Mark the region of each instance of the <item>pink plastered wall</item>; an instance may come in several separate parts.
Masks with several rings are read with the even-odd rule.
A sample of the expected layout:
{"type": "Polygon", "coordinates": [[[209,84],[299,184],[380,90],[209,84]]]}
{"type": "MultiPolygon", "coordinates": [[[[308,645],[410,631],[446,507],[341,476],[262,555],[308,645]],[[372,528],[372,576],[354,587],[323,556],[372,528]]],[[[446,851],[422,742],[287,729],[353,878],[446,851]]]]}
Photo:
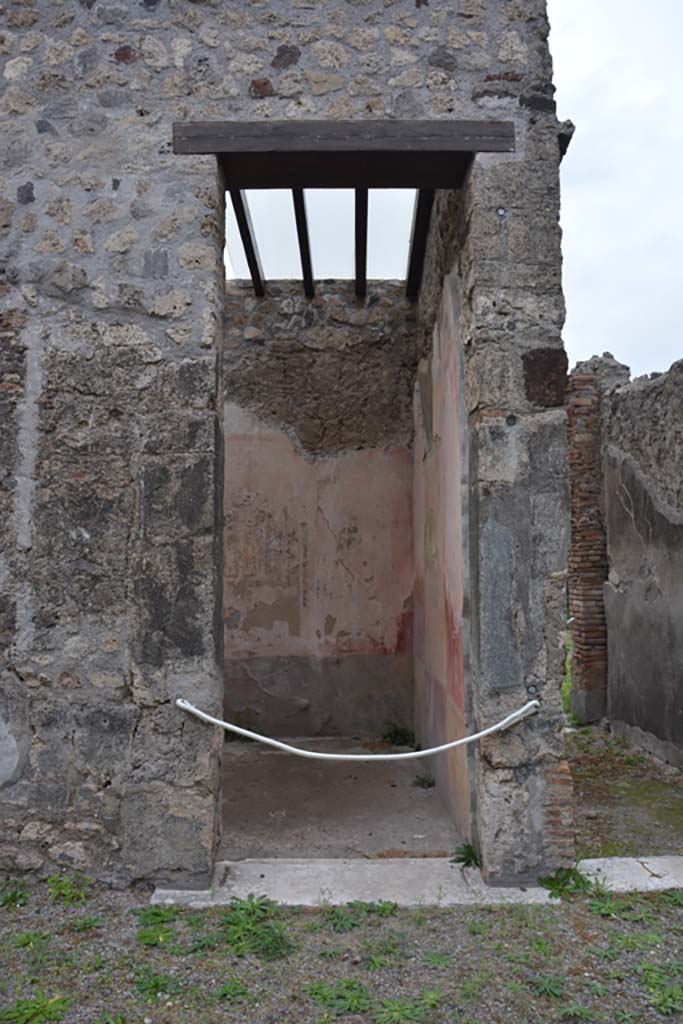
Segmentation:
{"type": "Polygon", "coordinates": [[[411,599],[413,579],[411,512],[412,454],[405,448],[357,451],[307,460],[284,432],[261,426],[250,414],[229,405],[226,414],[226,479],[225,592],[226,650],[235,655],[299,655],[390,654],[404,651],[410,640],[411,599]]]}
{"type": "MultiPolygon", "coordinates": [[[[257,720],[285,729],[282,711],[271,712],[264,695],[270,687],[277,707],[291,699],[313,707],[328,702],[313,715],[335,729],[341,714],[345,730],[378,731],[404,707],[409,716],[412,699],[412,453],[406,446],[359,450],[314,457],[304,455],[285,431],[264,424],[240,406],[225,404],[225,504],[224,603],[227,708],[234,695],[236,711],[253,712],[257,720]]],[[[302,715],[301,733],[313,728],[302,715]]]]}
{"type": "MultiPolygon", "coordinates": [[[[452,303],[446,290],[441,313],[434,331],[431,358],[422,361],[415,393],[414,491],[415,618],[414,623],[414,663],[417,733],[423,747],[441,744],[465,735],[465,648],[463,624],[463,602],[465,571],[463,532],[463,438],[460,363],[452,303]]],[[[469,783],[465,747],[433,759],[432,767],[442,796],[449,805],[464,836],[469,834],[469,783]]]]}

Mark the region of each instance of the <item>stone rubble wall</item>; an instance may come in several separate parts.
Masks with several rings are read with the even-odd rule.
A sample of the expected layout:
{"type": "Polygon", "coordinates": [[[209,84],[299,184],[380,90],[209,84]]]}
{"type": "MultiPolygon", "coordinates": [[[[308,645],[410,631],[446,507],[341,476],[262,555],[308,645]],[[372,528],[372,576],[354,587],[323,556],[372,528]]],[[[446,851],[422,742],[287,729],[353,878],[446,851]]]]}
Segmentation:
{"type": "Polygon", "coordinates": [[[571,373],[568,403],[572,500],[572,546],[569,562],[569,593],[572,621],[572,708],[581,721],[596,721],[606,715],[613,729],[656,755],[677,764],[683,763],[683,706],[681,702],[683,649],[683,407],[681,396],[683,360],[673,364],[669,372],[629,381],[629,370],[606,353],[579,364],[571,373]]]}
{"type": "Polygon", "coordinates": [[[570,842],[564,807],[559,695],[566,506],[559,229],[558,142],[544,0],[284,0],[226,3],[158,2],[7,0],[0,30],[0,306],[3,411],[8,412],[2,439],[1,627],[4,636],[0,724],[0,869],[49,871],[61,864],[116,882],[148,877],[181,886],[207,883],[219,828],[219,735],[178,713],[171,702],[179,692],[213,712],[221,709],[221,362],[223,202],[214,159],[172,155],[172,123],[181,120],[413,117],[511,119],[518,133],[516,154],[479,156],[462,196],[439,195],[419,316],[421,343],[428,347],[444,274],[454,269],[461,282],[460,332],[466,361],[471,478],[473,687],[471,725],[489,723],[531,694],[543,697],[543,714],[482,747],[475,757],[472,820],[490,880],[530,877],[567,859],[570,842]]]}
{"type": "Polygon", "coordinates": [[[527,5],[527,30],[535,42],[529,47],[523,87],[512,74],[495,75],[475,93],[492,117],[516,119],[517,153],[504,157],[479,156],[461,194],[439,193],[430,234],[429,256],[420,303],[420,353],[427,357],[443,274],[452,271],[459,283],[458,333],[463,350],[469,443],[469,591],[464,607],[470,639],[469,685],[466,694],[468,732],[484,727],[533,697],[542,700],[541,713],[515,729],[482,742],[471,756],[471,837],[481,851],[486,877],[494,883],[521,877],[532,879],[548,868],[571,862],[574,850],[571,781],[563,754],[561,687],[564,660],[566,565],[569,531],[565,391],[567,363],[560,336],[564,320],[559,223],[559,149],[544,5],[527,5]]]}
{"type": "Polygon", "coordinates": [[[604,589],[608,642],[608,716],[614,729],[663,759],[683,767],[683,360],[674,363],[668,372],[614,390],[606,397],[603,424],[604,492],[609,573],[604,589]]]}

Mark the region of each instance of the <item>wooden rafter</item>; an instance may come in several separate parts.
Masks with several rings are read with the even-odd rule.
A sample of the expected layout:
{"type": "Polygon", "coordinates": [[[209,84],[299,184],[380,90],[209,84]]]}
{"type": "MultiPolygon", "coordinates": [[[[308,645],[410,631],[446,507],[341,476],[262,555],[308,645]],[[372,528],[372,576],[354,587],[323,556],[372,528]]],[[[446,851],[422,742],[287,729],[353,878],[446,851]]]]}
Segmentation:
{"type": "Polygon", "coordinates": [[[356,188],[355,193],[355,294],[360,299],[365,297],[367,289],[367,244],[368,222],[368,188],[356,188]]]}
{"type": "Polygon", "coordinates": [[[307,298],[313,298],[315,293],[306,210],[305,197],[303,189],[292,189],[296,225],[305,293],[307,298]]]}
{"type": "Polygon", "coordinates": [[[414,301],[418,295],[422,279],[431,214],[435,194],[433,190],[419,189],[416,198],[410,244],[406,288],[406,296],[414,301]]]}
{"type": "Polygon", "coordinates": [[[248,266],[256,296],[261,297],[265,296],[265,283],[247,201],[243,191],[236,189],[230,189],[230,195],[247,261],[248,266]]]}

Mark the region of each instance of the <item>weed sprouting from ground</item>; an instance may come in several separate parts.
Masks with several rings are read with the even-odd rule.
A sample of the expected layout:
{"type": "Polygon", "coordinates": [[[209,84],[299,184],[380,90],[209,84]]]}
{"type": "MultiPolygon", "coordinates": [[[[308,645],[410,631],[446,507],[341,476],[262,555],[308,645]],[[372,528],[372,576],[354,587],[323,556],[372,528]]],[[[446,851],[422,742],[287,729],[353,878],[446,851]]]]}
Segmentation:
{"type": "Polygon", "coordinates": [[[584,895],[591,891],[593,882],[576,867],[558,868],[553,874],[538,879],[540,885],[549,890],[551,897],[556,898],[566,898],[579,895],[584,895]]]}
{"type": "Polygon", "coordinates": [[[175,921],[178,917],[178,909],[174,906],[152,905],[134,911],[141,926],[152,926],[165,924],[175,921]]]}
{"type": "Polygon", "coordinates": [[[23,882],[10,879],[0,885],[0,908],[7,909],[14,909],[25,906],[28,901],[28,891],[23,882]]]}
{"type": "Polygon", "coordinates": [[[264,897],[255,898],[251,895],[245,900],[235,898],[231,901],[230,908],[221,915],[221,928],[225,941],[235,955],[240,956],[253,955],[262,960],[274,960],[286,957],[292,952],[293,944],[279,918],[279,911],[275,904],[264,897]]]}
{"type": "Polygon", "coordinates": [[[393,998],[380,1000],[379,1007],[375,1014],[374,1019],[375,1024],[421,1024],[431,1016],[431,1011],[436,1009],[441,1005],[442,995],[439,990],[433,990],[425,990],[416,998],[393,998]]]}
{"type": "Polygon", "coordinates": [[[0,1012],[0,1021],[15,1024],[44,1024],[44,1022],[62,1021],[70,1006],[70,1001],[65,997],[57,995],[49,997],[40,992],[36,992],[32,999],[18,999],[13,1005],[0,1012]]]}
{"type": "Polygon", "coordinates": [[[70,930],[78,934],[85,933],[101,927],[103,923],[103,918],[95,915],[86,915],[69,923],[70,930]]]}
{"type": "Polygon", "coordinates": [[[664,1016],[677,1016],[683,1013],[683,960],[670,960],[660,964],[644,961],[639,965],[640,983],[648,990],[650,1002],[654,1009],[664,1016]]]}
{"type": "Polygon", "coordinates": [[[211,997],[219,1002],[234,1003],[244,1002],[248,1000],[250,996],[248,988],[244,982],[237,977],[232,977],[227,980],[212,990],[211,997]]]}
{"type": "Polygon", "coordinates": [[[562,998],[565,992],[566,978],[561,975],[550,975],[546,974],[530,979],[530,986],[535,995],[556,999],[562,998]]]}
{"type": "Polygon", "coordinates": [[[92,884],[92,880],[79,873],[72,875],[55,873],[47,879],[47,883],[51,898],[55,902],[59,901],[69,907],[76,903],[84,904],[87,900],[92,884]]]}
{"type": "Polygon", "coordinates": [[[423,957],[423,962],[424,966],[430,969],[445,969],[451,966],[453,962],[453,957],[447,954],[436,952],[426,952],[423,957]]]}
{"type": "Polygon", "coordinates": [[[49,946],[52,940],[52,935],[48,932],[28,931],[15,937],[14,942],[16,948],[26,950],[31,971],[37,971],[42,967],[46,959],[49,946]]]}
{"type": "Polygon", "coordinates": [[[568,1024],[578,1024],[578,1022],[591,1022],[596,1020],[593,1010],[573,1002],[559,1009],[557,1018],[559,1021],[568,1022],[568,1024]]]}
{"type": "Polygon", "coordinates": [[[325,982],[317,982],[310,985],[305,990],[310,999],[317,1005],[329,1010],[337,1017],[347,1014],[353,1014],[364,1013],[372,1008],[372,1000],[366,987],[353,979],[343,979],[331,985],[325,982]]]}
{"type": "Polygon", "coordinates": [[[134,986],[137,993],[148,1001],[156,999],[160,995],[177,995],[182,993],[184,987],[182,981],[169,975],[156,971],[148,965],[144,965],[136,969],[134,976],[134,986]]]}
{"type": "Polygon", "coordinates": [[[159,946],[170,943],[174,940],[175,936],[173,929],[160,924],[140,928],[137,933],[137,942],[143,946],[159,946]]]}

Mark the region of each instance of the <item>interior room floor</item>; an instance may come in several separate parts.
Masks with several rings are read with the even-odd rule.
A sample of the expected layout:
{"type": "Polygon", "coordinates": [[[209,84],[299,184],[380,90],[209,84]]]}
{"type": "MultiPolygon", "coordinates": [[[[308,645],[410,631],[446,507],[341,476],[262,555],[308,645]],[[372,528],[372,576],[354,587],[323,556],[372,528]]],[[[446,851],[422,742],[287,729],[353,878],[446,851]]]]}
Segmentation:
{"type": "MultiPolygon", "coordinates": [[[[449,857],[461,840],[445,806],[435,788],[424,788],[414,785],[417,775],[429,774],[429,759],[393,762],[328,762],[305,759],[254,743],[229,742],[224,745],[223,776],[223,833],[218,860],[238,860],[250,858],[344,858],[449,857]]],[[[387,745],[336,737],[287,741],[307,749],[341,753],[388,752],[387,745]]]]}

